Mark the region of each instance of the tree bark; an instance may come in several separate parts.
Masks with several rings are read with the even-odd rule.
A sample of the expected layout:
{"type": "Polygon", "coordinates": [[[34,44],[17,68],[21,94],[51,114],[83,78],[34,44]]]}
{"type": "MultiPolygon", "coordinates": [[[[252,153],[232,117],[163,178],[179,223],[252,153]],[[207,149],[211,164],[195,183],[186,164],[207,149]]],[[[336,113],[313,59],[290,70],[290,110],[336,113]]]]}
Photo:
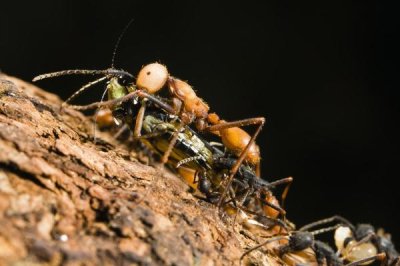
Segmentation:
{"type": "MultiPolygon", "coordinates": [[[[144,164],[138,159],[137,152],[132,152],[128,146],[118,142],[107,132],[97,132],[97,142],[93,142],[93,120],[74,110],[60,109],[61,101],[57,96],[16,78],[0,74],[0,265],[226,265],[239,264],[239,258],[246,249],[257,244],[257,238],[238,223],[233,224],[230,218],[221,218],[215,206],[197,198],[188,192],[188,188],[178,177],[161,166],[152,166],[144,164]]],[[[261,249],[250,254],[245,262],[261,265],[271,263],[275,264],[277,259],[268,255],[261,249]]]]}

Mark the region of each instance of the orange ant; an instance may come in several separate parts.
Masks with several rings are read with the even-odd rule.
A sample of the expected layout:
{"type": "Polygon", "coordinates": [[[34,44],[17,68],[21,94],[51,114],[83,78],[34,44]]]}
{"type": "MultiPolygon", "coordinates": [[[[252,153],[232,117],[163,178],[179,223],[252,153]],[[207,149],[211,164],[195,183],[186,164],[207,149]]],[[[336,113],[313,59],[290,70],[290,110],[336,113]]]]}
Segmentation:
{"type": "Polygon", "coordinates": [[[135,85],[122,86],[118,81],[118,77],[132,77],[129,73],[111,68],[106,70],[68,70],[46,74],[35,77],[33,81],[64,75],[77,74],[103,74],[104,76],[84,86],[76,92],[64,102],[63,106],[66,106],[71,100],[91,86],[107,79],[109,80],[108,97],[108,101],[94,103],[84,106],[71,105],[72,108],[82,110],[107,106],[112,108],[119,103],[132,100],[139,98],[143,99],[141,106],[137,114],[135,125],[133,132],[134,137],[139,137],[143,121],[146,105],[145,100],[149,100],[154,102],[170,114],[176,115],[180,118],[182,123],[172,138],[168,148],[162,157],[162,164],[167,162],[173,147],[176,141],[179,130],[185,125],[194,123],[197,129],[202,132],[210,132],[219,135],[225,147],[238,158],[230,170],[230,174],[226,181],[225,189],[222,193],[218,205],[221,206],[222,202],[235,175],[239,169],[240,165],[245,162],[255,167],[257,175],[259,175],[260,155],[259,147],[256,145],[255,140],[262,128],[265,122],[265,117],[252,118],[230,122],[223,121],[214,113],[209,113],[209,107],[194,91],[188,83],[173,77],[169,75],[167,68],[163,65],[158,63],[152,63],[143,67],[138,74],[135,85]],[[160,100],[154,95],[167,85],[169,89],[171,96],[172,105],[166,104],[160,100]],[[257,124],[256,132],[251,136],[246,132],[238,127],[257,124]]]}
{"type": "MultiPolygon", "coordinates": [[[[132,18],[125,27],[119,37],[113,52],[111,68],[104,70],[67,70],[41,75],[34,78],[33,81],[65,75],[78,74],[100,74],[104,76],[83,86],[64,102],[63,106],[88,88],[96,84],[105,80],[113,84],[107,88],[103,95],[103,98],[108,89],[108,102],[93,103],[86,106],[70,106],[73,108],[82,110],[96,107],[105,106],[114,107],[116,104],[133,99],[142,98],[142,103],[138,112],[133,133],[134,137],[139,137],[142,125],[146,106],[145,101],[150,100],[154,102],[167,112],[174,115],[178,115],[182,122],[181,127],[194,123],[197,129],[202,132],[210,132],[220,136],[225,147],[238,158],[235,164],[230,170],[230,174],[226,181],[225,188],[218,204],[220,206],[232,182],[233,178],[239,169],[241,164],[245,162],[255,167],[257,176],[260,176],[260,152],[255,140],[262,128],[265,122],[265,117],[260,117],[228,122],[222,120],[214,113],[209,113],[209,107],[201,98],[197,96],[192,87],[186,82],[171,76],[165,66],[159,63],[148,64],[141,69],[136,80],[136,85],[125,86],[124,84],[119,84],[118,79],[124,77],[132,78],[132,75],[124,71],[114,69],[114,62],[118,46],[123,36],[133,21],[132,18]],[[172,107],[158,100],[154,95],[167,85],[170,90],[172,107]],[[257,124],[256,132],[251,136],[246,132],[238,127],[257,124]]],[[[162,163],[166,163],[177,139],[178,132],[181,128],[178,128],[162,158],[162,163]]]]}

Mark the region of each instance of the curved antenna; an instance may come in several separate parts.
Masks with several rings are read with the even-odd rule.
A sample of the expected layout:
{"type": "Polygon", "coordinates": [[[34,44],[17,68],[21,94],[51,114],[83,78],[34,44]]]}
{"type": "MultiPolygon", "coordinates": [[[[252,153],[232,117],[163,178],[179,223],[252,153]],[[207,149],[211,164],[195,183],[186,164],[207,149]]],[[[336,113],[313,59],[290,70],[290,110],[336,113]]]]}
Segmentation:
{"type": "Polygon", "coordinates": [[[319,220],[316,221],[308,224],[300,228],[299,231],[308,231],[312,228],[318,226],[333,222],[335,222],[335,221],[343,224],[349,227],[352,231],[353,233],[355,230],[355,228],[353,224],[349,221],[343,217],[338,215],[336,215],[331,217],[319,220]]]}
{"type": "Polygon", "coordinates": [[[192,161],[201,159],[204,158],[200,155],[196,155],[198,156],[194,156],[183,159],[176,164],[176,168],[178,168],[182,165],[186,164],[192,161]]]}
{"type": "MultiPolygon", "coordinates": [[[[88,88],[95,85],[95,84],[99,83],[108,78],[109,77],[105,76],[98,79],[88,83],[83,86],[73,94],[64,102],[62,103],[62,107],[65,107],[71,101],[88,88]]],[[[107,92],[107,89],[106,90],[107,92]]]]}
{"type": "Polygon", "coordinates": [[[132,18],[124,28],[119,37],[118,38],[116,45],[115,45],[112,57],[111,64],[111,68],[114,68],[114,64],[116,55],[118,48],[123,36],[124,36],[127,30],[130,26],[134,20],[134,18],[132,18]]]}
{"type": "Polygon", "coordinates": [[[40,75],[37,76],[33,78],[33,82],[45,79],[62,76],[69,75],[101,75],[122,76],[127,76],[133,79],[133,75],[125,71],[109,68],[111,69],[99,70],[86,70],[80,69],[70,70],[66,70],[48,73],[40,75]]]}
{"type": "Polygon", "coordinates": [[[310,232],[308,232],[315,236],[316,235],[317,235],[328,232],[336,230],[339,226],[340,228],[340,224],[336,224],[338,225],[333,226],[320,229],[310,232]]]}

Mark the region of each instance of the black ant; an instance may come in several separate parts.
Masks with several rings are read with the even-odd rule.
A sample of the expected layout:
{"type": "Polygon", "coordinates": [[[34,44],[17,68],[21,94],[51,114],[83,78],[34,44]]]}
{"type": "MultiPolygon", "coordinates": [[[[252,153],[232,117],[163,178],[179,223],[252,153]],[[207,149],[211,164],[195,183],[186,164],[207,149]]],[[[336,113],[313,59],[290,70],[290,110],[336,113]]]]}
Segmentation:
{"type": "Polygon", "coordinates": [[[356,226],[346,219],[340,216],[334,216],[329,218],[319,220],[302,227],[301,230],[308,230],[314,227],[333,222],[338,222],[342,225],[336,229],[334,237],[336,246],[341,257],[346,260],[352,262],[379,253],[384,253],[386,258],[384,261],[383,265],[392,266],[400,266],[400,255],[389,237],[391,236],[380,231],[377,232],[373,226],[369,224],[357,224],[356,226]]]}
{"type": "Polygon", "coordinates": [[[377,254],[346,264],[343,261],[328,244],[314,239],[315,235],[334,230],[339,226],[334,226],[311,232],[302,230],[302,228],[298,231],[294,231],[287,235],[280,235],[271,237],[264,242],[250,249],[243,253],[240,259],[242,261],[245,256],[251,252],[261,247],[269,244],[273,242],[284,240],[286,243],[273,247],[272,249],[283,261],[289,265],[310,265],[314,263],[318,265],[324,265],[324,263],[329,266],[354,266],[377,260],[382,260],[386,257],[384,253],[377,254]]]}

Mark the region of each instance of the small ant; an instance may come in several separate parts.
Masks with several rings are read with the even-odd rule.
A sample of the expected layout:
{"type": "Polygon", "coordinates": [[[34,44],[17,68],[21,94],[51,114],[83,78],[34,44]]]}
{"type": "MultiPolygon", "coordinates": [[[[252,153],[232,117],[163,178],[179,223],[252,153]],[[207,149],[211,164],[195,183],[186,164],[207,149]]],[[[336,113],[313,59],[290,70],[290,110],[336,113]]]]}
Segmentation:
{"type": "Polygon", "coordinates": [[[328,218],[320,220],[303,227],[300,229],[307,230],[314,227],[333,222],[338,222],[342,224],[341,226],[337,228],[334,235],[335,243],[339,253],[342,257],[344,259],[350,262],[365,258],[378,253],[384,253],[386,257],[383,265],[392,266],[400,266],[400,254],[395,248],[390,238],[390,236],[380,231],[376,232],[375,228],[369,224],[357,224],[356,226],[346,219],[338,215],[328,218]]]}
{"type": "Polygon", "coordinates": [[[348,264],[344,264],[343,260],[338,256],[330,246],[323,242],[314,239],[315,235],[334,230],[339,226],[334,226],[311,232],[303,230],[301,227],[299,231],[294,231],[287,235],[272,236],[264,242],[248,250],[241,256],[240,261],[251,252],[265,245],[267,245],[273,242],[281,241],[285,241],[285,243],[274,247],[272,249],[283,261],[289,265],[310,265],[315,263],[319,266],[325,263],[329,266],[353,266],[360,265],[377,260],[384,260],[385,256],[385,253],[380,253],[354,261],[348,264]]]}

